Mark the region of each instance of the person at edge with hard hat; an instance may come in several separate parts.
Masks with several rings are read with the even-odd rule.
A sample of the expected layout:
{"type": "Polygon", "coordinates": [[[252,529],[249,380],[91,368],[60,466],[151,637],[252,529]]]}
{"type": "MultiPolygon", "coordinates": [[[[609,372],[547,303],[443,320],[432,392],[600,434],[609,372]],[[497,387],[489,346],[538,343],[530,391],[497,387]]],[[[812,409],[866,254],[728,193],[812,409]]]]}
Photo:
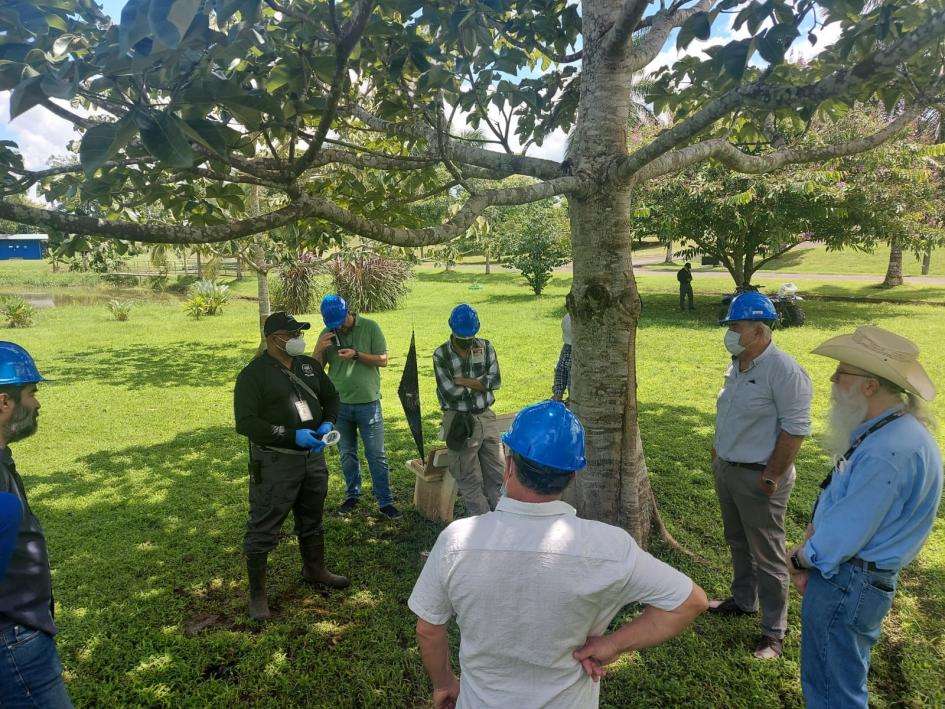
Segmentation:
{"type": "Polygon", "coordinates": [[[270,615],[266,590],[267,556],[277,545],[281,528],[289,512],[293,513],[303,568],[305,582],[340,589],[350,585],[347,578],[329,572],[325,565],[325,543],[322,523],[324,503],[328,487],[328,471],[324,456],[325,436],[333,431],[339,405],[338,394],[318,361],[304,355],[305,343],[301,332],[310,328],[310,322],[300,322],[285,312],[271,313],[264,323],[266,349],[239,373],[234,390],[234,410],[237,432],[249,438],[249,517],[244,542],[249,582],[249,615],[256,620],[264,620],[270,615]]]}
{"type": "Polygon", "coordinates": [[[320,308],[325,327],[320,334],[312,356],[327,367],[328,375],[339,394],[341,403],[336,427],[341,435],[339,446],[342,469],[346,485],[346,498],[337,511],[346,516],[358,505],[361,493],[361,470],[358,449],[358,434],[363,443],[372,481],[372,491],[381,513],[391,520],[401,517],[401,513],[393,503],[388,462],[384,441],[384,423],[381,404],[380,368],[388,366],[387,344],[379,325],[374,321],[351,312],[345,299],[335,293],[323,298],[320,308]]]}
{"type": "Polygon", "coordinates": [[[499,427],[491,407],[495,400],[494,392],[502,383],[496,352],[488,340],[476,337],[481,325],[476,311],[467,304],[460,304],[452,310],[448,322],[451,332],[450,339],[434,351],[433,360],[438,400],[443,411],[442,436],[447,443],[449,471],[456,481],[468,514],[477,515],[494,509],[499,498],[503,467],[500,450],[499,427]]]}
{"type": "Polygon", "coordinates": [[[16,468],[9,445],[37,432],[40,404],[37,398],[37,385],[44,380],[28,352],[12,342],[0,342],[0,492],[15,495],[22,513],[14,549],[4,574],[0,574],[0,706],[32,706],[54,709],[73,707],[62,676],[62,667],[53,637],[56,633],[50,565],[45,536],[40,523],[29,506],[23,481],[16,468]]]}
{"type": "Polygon", "coordinates": [[[627,532],[614,526],[577,517],[575,509],[559,498],[585,464],[583,425],[561,402],[548,400],[522,409],[503,438],[506,450],[503,477],[507,492],[493,512],[452,522],[439,536],[408,600],[409,608],[418,616],[417,637],[423,662],[432,681],[434,707],[598,707],[600,680],[620,654],[657,645],[682,632],[707,606],[706,593],[686,576],[642,550],[627,532]],[[460,679],[451,671],[447,624],[454,615],[460,630],[460,679]],[[644,611],[612,633],[604,634],[615,615],[629,603],[644,603],[644,611]]]}
{"type": "Polygon", "coordinates": [[[812,387],[808,374],[792,357],[778,349],[772,341],[771,326],[778,317],[772,302],[761,293],[750,291],[734,297],[722,325],[728,326],[723,343],[732,357],[718,398],[712,464],[726,540],[731,550],[733,569],[730,598],[709,603],[711,613],[730,616],[755,614],[760,604],[762,636],[754,648],[753,657],[765,660],[781,657],[787,625],[789,578],[786,568],[784,519],[795,478],[794,460],[805,437],[810,436],[812,387]]]}
{"type": "Polygon", "coordinates": [[[930,431],[935,422],[921,400],[932,401],[936,388],[918,361],[919,349],[912,341],[878,327],[866,326],[824,342],[812,352],[838,361],[832,376],[832,401],[824,444],[835,465],[823,484],[804,542],[791,551],[789,569],[794,585],[802,595],[801,680],[807,709],[868,706],[867,678],[872,648],[880,637],[882,621],[891,607],[900,570],[916,557],[933,528],[943,488],[943,456],[930,431]]]}

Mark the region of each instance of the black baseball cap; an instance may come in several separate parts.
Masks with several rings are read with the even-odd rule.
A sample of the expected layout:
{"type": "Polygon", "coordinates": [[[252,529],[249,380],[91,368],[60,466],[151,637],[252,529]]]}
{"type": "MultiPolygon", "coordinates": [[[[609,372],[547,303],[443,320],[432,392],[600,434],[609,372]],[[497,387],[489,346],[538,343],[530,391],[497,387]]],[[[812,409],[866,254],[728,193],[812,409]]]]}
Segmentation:
{"type": "Polygon", "coordinates": [[[292,332],[300,330],[308,330],[312,325],[308,322],[301,322],[296,320],[292,315],[282,311],[278,311],[269,315],[264,324],[264,336],[267,337],[275,332],[284,331],[292,332]]]}

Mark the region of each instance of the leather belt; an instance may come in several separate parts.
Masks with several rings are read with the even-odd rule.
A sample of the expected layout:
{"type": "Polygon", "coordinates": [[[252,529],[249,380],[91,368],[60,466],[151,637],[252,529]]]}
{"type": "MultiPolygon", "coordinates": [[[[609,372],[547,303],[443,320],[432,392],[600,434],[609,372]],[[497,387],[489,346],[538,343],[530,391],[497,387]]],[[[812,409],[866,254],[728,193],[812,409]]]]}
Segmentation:
{"type": "Polygon", "coordinates": [[[748,463],[732,462],[723,460],[721,461],[725,463],[730,466],[761,472],[766,469],[766,465],[757,463],[748,463]]]}
{"type": "Polygon", "coordinates": [[[875,563],[871,561],[867,561],[857,557],[853,557],[847,561],[853,565],[864,570],[874,572],[891,573],[895,570],[878,568],[875,563]]]}

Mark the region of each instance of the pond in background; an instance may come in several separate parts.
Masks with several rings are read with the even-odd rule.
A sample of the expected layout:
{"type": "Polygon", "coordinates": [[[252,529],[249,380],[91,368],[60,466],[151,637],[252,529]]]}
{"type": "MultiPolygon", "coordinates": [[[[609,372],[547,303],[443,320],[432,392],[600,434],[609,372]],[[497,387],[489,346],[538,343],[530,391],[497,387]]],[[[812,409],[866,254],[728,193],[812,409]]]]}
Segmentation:
{"type": "Polygon", "coordinates": [[[103,305],[112,300],[157,303],[172,303],[182,301],[182,296],[165,293],[131,292],[119,290],[109,291],[93,291],[83,292],[78,290],[74,292],[40,292],[28,293],[0,292],[0,299],[11,297],[17,297],[21,298],[34,307],[42,309],[74,305],[103,305]]]}

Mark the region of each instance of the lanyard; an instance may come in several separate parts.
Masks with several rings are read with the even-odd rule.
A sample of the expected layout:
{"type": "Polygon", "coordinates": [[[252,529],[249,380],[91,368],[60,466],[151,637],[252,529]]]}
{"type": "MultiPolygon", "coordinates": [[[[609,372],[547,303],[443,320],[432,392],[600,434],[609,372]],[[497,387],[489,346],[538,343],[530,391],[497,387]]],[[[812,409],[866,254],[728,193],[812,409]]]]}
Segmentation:
{"type": "MultiPolygon", "coordinates": [[[[821,491],[825,490],[829,485],[835,472],[839,472],[838,468],[845,465],[856,450],[868,436],[882,428],[893,421],[904,415],[905,411],[901,409],[892,413],[878,421],[856,438],[846,452],[840,457],[835,465],[827,475],[820,485],[821,491]]],[[[820,500],[819,494],[812,511],[812,519],[820,500]]]]}

